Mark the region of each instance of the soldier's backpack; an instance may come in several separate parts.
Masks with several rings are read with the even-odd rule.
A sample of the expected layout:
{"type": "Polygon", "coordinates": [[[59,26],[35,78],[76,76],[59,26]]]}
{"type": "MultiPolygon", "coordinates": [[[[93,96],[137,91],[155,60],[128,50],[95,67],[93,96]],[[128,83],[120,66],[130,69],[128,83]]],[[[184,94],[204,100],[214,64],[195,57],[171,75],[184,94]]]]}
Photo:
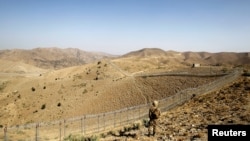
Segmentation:
{"type": "Polygon", "coordinates": [[[160,113],[161,114],[159,109],[157,107],[152,113],[152,118],[154,119],[158,119],[160,117],[160,113]]]}

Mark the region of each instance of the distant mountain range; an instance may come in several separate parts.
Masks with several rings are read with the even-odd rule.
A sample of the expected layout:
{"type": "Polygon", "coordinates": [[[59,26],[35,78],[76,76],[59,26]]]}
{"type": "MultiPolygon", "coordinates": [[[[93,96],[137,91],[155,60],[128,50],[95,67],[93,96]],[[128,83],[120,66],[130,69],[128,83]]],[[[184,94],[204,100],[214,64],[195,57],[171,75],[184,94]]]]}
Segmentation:
{"type": "Polygon", "coordinates": [[[20,62],[38,67],[38,68],[49,69],[57,69],[74,66],[81,65],[93,62],[93,61],[100,60],[104,58],[126,58],[130,57],[141,58],[161,58],[162,61],[170,61],[170,62],[189,65],[193,63],[198,63],[208,65],[250,65],[250,52],[234,53],[236,52],[221,52],[217,53],[201,52],[185,52],[167,51],[157,48],[146,48],[128,53],[120,56],[116,56],[109,54],[105,53],[93,52],[89,52],[74,48],[61,49],[53,47],[54,48],[37,48],[29,50],[18,49],[4,50],[0,50],[0,59],[9,61],[20,62]]]}
{"type": "Polygon", "coordinates": [[[188,64],[197,63],[203,64],[206,65],[235,65],[250,65],[250,52],[243,52],[239,53],[233,52],[221,52],[217,53],[201,52],[183,52],[169,51],[165,51],[161,49],[155,48],[146,48],[140,50],[131,52],[124,55],[121,57],[139,57],[137,58],[155,57],[168,59],[170,61],[176,61],[176,63],[188,64]]]}
{"type": "Polygon", "coordinates": [[[4,50],[0,50],[0,59],[4,60],[13,61],[20,61],[26,64],[34,65],[34,66],[45,69],[58,69],[73,66],[81,65],[92,62],[96,60],[97,60],[108,57],[113,57],[113,55],[110,55],[105,53],[95,52],[91,52],[83,51],[79,49],[75,48],[71,48],[63,49],[52,47],[54,48],[37,48],[29,50],[18,49],[4,50]]]}

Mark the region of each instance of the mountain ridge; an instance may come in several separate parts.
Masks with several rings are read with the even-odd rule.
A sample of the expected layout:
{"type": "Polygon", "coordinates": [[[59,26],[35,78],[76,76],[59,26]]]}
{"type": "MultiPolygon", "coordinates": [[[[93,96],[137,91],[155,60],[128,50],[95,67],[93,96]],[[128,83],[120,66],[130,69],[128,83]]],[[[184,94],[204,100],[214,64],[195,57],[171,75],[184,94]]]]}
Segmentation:
{"type": "Polygon", "coordinates": [[[50,47],[52,48],[36,48],[28,50],[22,49],[0,50],[0,59],[4,60],[13,61],[20,61],[27,64],[36,66],[37,67],[45,69],[60,69],[62,68],[74,66],[86,64],[94,61],[97,60],[115,56],[106,53],[96,52],[98,53],[84,51],[77,48],[69,48],[63,49],[55,47],[50,47]]]}

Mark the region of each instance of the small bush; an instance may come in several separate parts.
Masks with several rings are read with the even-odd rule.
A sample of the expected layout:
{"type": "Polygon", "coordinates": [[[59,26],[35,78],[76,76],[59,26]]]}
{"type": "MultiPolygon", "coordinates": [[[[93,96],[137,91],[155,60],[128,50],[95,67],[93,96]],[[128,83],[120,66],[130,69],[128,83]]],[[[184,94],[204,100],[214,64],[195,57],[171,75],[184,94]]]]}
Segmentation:
{"type": "Polygon", "coordinates": [[[149,125],[149,120],[147,119],[143,119],[143,125],[146,127],[150,126],[149,125]]]}
{"type": "Polygon", "coordinates": [[[101,133],[100,136],[100,138],[106,138],[107,136],[107,134],[105,133],[101,133]]]}
{"type": "Polygon", "coordinates": [[[141,125],[139,124],[141,123],[134,123],[132,128],[134,129],[132,130],[139,130],[141,125]]]}
{"type": "Polygon", "coordinates": [[[88,92],[85,88],[84,91],[81,93],[84,94],[88,92]]]}
{"type": "Polygon", "coordinates": [[[61,105],[60,101],[57,105],[59,108],[61,105]]]}
{"type": "Polygon", "coordinates": [[[229,70],[227,68],[223,68],[221,71],[224,73],[225,73],[229,70]]]}
{"type": "Polygon", "coordinates": [[[30,89],[34,92],[36,89],[33,87],[30,89]]]}
{"type": "Polygon", "coordinates": [[[111,135],[113,135],[111,136],[115,135],[115,131],[110,131],[106,134],[111,135]]]}
{"type": "Polygon", "coordinates": [[[99,137],[97,136],[86,137],[79,135],[74,135],[70,134],[69,136],[64,139],[64,141],[98,141],[99,139],[99,137]]]}
{"type": "Polygon", "coordinates": [[[43,104],[41,107],[42,110],[46,108],[46,104],[43,104]]]}
{"type": "Polygon", "coordinates": [[[245,72],[244,71],[243,76],[250,76],[250,72],[245,72]]]}

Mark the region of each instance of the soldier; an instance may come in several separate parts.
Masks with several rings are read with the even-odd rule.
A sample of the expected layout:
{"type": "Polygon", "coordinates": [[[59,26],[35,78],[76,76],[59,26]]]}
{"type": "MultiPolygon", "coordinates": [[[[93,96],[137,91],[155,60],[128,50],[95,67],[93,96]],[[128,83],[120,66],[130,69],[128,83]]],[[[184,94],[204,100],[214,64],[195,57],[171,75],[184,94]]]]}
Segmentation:
{"type": "Polygon", "coordinates": [[[148,136],[152,135],[151,134],[152,128],[153,130],[153,134],[152,134],[154,137],[157,131],[158,118],[160,118],[161,114],[161,112],[159,108],[158,107],[158,101],[153,101],[152,105],[149,110],[149,123],[148,132],[148,136]]]}

